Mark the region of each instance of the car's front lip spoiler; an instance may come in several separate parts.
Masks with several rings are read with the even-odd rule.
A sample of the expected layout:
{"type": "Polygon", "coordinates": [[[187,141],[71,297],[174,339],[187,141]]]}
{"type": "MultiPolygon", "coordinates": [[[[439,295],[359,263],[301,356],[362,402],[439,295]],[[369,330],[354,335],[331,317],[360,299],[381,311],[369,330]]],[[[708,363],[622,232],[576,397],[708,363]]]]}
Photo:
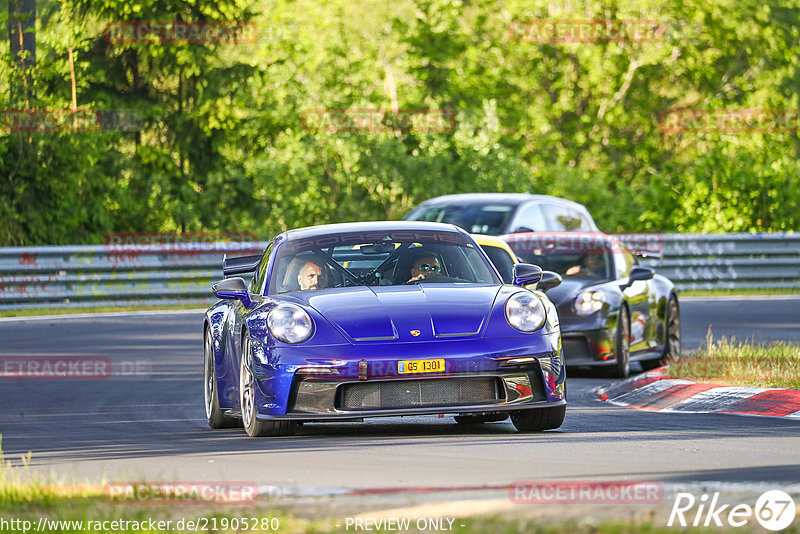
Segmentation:
{"type": "Polygon", "coordinates": [[[265,415],[261,414],[257,415],[257,420],[296,420],[300,421],[345,420],[378,417],[428,415],[442,414],[447,415],[455,415],[480,412],[502,412],[542,408],[565,405],[567,400],[556,401],[534,401],[511,405],[496,404],[472,406],[456,406],[413,408],[396,410],[352,411],[332,413],[292,413],[285,415],[265,415]]]}

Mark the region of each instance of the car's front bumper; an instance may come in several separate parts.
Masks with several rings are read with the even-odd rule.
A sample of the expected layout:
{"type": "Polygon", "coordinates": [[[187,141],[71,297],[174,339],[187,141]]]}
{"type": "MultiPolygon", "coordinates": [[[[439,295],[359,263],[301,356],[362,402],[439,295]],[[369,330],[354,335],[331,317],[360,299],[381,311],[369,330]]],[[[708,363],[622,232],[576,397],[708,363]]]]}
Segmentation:
{"type": "Polygon", "coordinates": [[[348,347],[349,357],[341,358],[342,347],[321,347],[300,351],[293,347],[289,350],[264,352],[262,359],[267,363],[256,367],[256,402],[259,419],[329,420],[402,415],[455,414],[511,411],[561,405],[565,403],[565,384],[566,376],[559,336],[555,335],[545,340],[537,336],[538,343],[520,343],[519,339],[498,340],[476,344],[453,341],[440,344],[419,344],[391,349],[405,356],[377,357],[375,348],[348,347]],[[404,374],[398,373],[398,361],[443,358],[446,363],[444,372],[404,374]],[[303,358],[295,358],[294,354],[302,354],[303,358]]]}
{"type": "Polygon", "coordinates": [[[430,378],[395,379],[366,381],[340,380],[313,380],[298,378],[295,382],[286,415],[259,415],[259,419],[327,420],[406,415],[457,414],[512,411],[565,404],[566,399],[549,400],[540,369],[536,366],[525,372],[511,372],[501,375],[491,374],[475,375],[441,376],[430,378]]]}

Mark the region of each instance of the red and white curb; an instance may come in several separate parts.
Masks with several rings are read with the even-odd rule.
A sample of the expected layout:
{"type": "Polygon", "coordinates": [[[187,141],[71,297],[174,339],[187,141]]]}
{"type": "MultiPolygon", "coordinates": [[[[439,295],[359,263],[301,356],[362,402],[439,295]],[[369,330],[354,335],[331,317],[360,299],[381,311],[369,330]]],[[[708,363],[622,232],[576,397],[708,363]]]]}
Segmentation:
{"type": "Polygon", "coordinates": [[[800,390],[772,388],[742,387],[733,387],[691,382],[687,380],[667,378],[662,369],[658,369],[621,382],[601,387],[596,392],[600,400],[619,406],[627,406],[652,411],[687,413],[720,413],[780,417],[800,420],[800,390]]]}

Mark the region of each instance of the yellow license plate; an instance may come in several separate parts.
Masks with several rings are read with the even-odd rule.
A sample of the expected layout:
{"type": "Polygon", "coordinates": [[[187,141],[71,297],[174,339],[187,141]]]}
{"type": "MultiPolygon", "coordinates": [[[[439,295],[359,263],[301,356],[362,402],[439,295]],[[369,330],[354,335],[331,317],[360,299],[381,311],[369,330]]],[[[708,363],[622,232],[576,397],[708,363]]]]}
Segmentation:
{"type": "Polygon", "coordinates": [[[398,362],[398,373],[403,374],[416,373],[420,373],[443,372],[445,369],[445,359],[433,359],[431,360],[423,360],[401,361],[398,362]]]}

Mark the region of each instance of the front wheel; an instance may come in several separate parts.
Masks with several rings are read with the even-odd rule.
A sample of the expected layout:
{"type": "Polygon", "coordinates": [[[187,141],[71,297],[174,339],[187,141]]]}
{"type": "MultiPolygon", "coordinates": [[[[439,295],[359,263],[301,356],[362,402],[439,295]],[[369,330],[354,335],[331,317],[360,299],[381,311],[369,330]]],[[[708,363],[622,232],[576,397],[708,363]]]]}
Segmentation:
{"type": "Polygon", "coordinates": [[[680,316],[678,303],[675,295],[671,295],[666,308],[664,349],[661,357],[656,359],[645,361],[641,363],[643,369],[648,370],[680,360],[681,348],[681,333],[680,316]]]}
{"type": "Polygon", "coordinates": [[[296,431],[297,425],[296,421],[283,420],[269,421],[259,421],[256,416],[257,410],[255,399],[255,390],[257,386],[252,371],[252,353],[250,336],[246,335],[243,341],[240,369],[240,399],[243,424],[248,436],[255,437],[291,435],[296,431]]]}
{"type": "Polygon", "coordinates": [[[617,326],[615,344],[615,354],[616,362],[612,369],[613,376],[617,378],[625,378],[629,375],[630,369],[630,327],[628,315],[625,308],[621,306],[617,326]]]}
{"type": "Polygon", "coordinates": [[[224,415],[220,407],[219,402],[218,389],[214,361],[212,339],[209,329],[206,329],[204,339],[204,397],[205,411],[209,427],[213,429],[228,428],[233,427],[238,425],[238,419],[224,415]]]}
{"type": "Polygon", "coordinates": [[[665,349],[662,357],[661,364],[667,364],[680,359],[681,351],[681,329],[679,308],[676,296],[672,295],[669,300],[667,308],[666,326],[665,345],[665,349]]]}
{"type": "Polygon", "coordinates": [[[565,418],[566,409],[566,405],[561,405],[552,407],[515,411],[511,411],[511,420],[517,430],[523,432],[534,432],[555,429],[561,426],[565,418]]]}

